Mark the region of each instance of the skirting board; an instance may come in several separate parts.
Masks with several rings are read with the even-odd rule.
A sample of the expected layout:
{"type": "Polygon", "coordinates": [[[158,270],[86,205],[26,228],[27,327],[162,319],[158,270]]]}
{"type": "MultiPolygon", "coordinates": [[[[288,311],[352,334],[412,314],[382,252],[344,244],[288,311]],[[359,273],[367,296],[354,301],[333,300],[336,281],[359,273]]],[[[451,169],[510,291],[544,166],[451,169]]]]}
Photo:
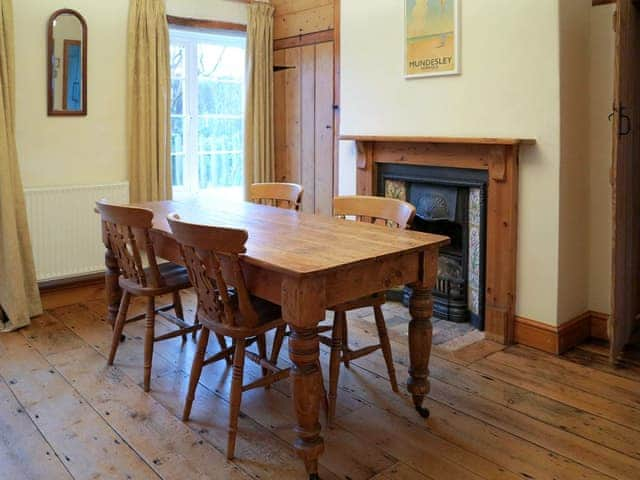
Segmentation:
{"type": "Polygon", "coordinates": [[[557,327],[521,317],[515,317],[515,342],[553,354],[561,354],[585,341],[589,337],[607,340],[607,323],[609,315],[602,313],[589,311],[557,327]]]}
{"type": "Polygon", "coordinates": [[[92,300],[104,298],[105,281],[104,280],[104,272],[96,273],[59,280],[43,281],[38,283],[43,308],[47,310],[92,300]]]}

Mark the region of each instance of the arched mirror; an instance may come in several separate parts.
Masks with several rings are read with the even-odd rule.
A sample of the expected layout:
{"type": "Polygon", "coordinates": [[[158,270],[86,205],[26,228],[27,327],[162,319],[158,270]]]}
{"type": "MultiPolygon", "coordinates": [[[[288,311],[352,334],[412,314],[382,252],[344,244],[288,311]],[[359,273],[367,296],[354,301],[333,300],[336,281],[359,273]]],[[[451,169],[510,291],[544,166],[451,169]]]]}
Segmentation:
{"type": "Polygon", "coordinates": [[[48,80],[47,87],[48,116],[74,116],[87,115],[87,27],[84,18],[76,11],[69,9],[62,9],[53,13],[49,20],[48,31],[47,76],[48,80]]]}

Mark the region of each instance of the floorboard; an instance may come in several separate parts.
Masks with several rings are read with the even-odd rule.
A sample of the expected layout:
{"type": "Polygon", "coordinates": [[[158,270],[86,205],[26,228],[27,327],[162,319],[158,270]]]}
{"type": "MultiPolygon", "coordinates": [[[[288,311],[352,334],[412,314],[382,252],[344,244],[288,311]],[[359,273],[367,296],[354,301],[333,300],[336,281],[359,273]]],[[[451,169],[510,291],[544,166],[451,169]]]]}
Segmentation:
{"type": "MultiPolygon", "coordinates": [[[[427,421],[416,415],[405,389],[408,358],[406,327],[408,313],[399,303],[385,306],[401,393],[392,393],[380,352],[354,361],[351,368],[341,370],[336,423],[331,430],[322,422],[327,447],[320,466],[321,479],[384,480],[636,479],[640,466],[640,369],[632,362],[618,369],[607,362],[599,343],[582,345],[560,358],[522,347],[507,347],[482,339],[479,332],[458,327],[455,333],[445,331],[446,323],[435,322],[438,340],[431,359],[431,391],[425,403],[432,413],[427,421]]],[[[105,360],[111,341],[111,328],[105,320],[105,302],[91,299],[76,304],[53,308],[20,332],[0,336],[0,462],[3,478],[57,478],[268,479],[280,480],[305,478],[303,467],[295,454],[291,394],[289,381],[244,393],[236,459],[229,463],[225,458],[230,371],[223,362],[205,367],[189,423],[180,419],[195,343],[190,337],[184,344],[180,338],[156,344],[150,394],[142,391],[143,323],[128,324],[113,367],[108,367],[105,360]]],[[[349,313],[350,339],[354,347],[377,342],[371,312],[364,310],[349,313]]],[[[187,293],[184,300],[186,315],[193,316],[194,296],[187,293]]],[[[246,376],[247,383],[261,374],[249,361],[246,376]]],[[[328,372],[328,349],[321,349],[322,371],[328,372]]],[[[172,328],[166,321],[157,320],[158,335],[172,328]]],[[[133,302],[131,314],[143,311],[144,303],[133,302]]],[[[288,364],[286,343],[281,354],[281,363],[288,364]]],[[[218,346],[212,341],[209,350],[215,352],[218,346]]]]}

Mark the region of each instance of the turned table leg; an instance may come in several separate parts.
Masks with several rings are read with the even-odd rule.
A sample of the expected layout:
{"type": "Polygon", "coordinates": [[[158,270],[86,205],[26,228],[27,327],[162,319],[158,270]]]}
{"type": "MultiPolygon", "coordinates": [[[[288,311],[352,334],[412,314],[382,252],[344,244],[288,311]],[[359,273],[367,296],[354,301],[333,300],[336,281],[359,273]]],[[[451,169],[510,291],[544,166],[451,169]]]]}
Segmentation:
{"type": "Polygon", "coordinates": [[[113,326],[117,315],[122,294],[118,281],[120,271],[115,257],[111,249],[107,247],[105,254],[105,264],[106,268],[105,275],[105,283],[107,307],[107,321],[113,326]]]}
{"type": "Polygon", "coordinates": [[[412,285],[412,294],[410,298],[409,307],[412,320],[409,325],[409,345],[410,359],[409,378],[407,382],[408,390],[412,395],[414,405],[418,413],[426,419],[429,415],[429,410],[422,405],[425,396],[429,393],[430,387],[428,378],[429,374],[429,365],[432,343],[432,326],[431,319],[433,311],[432,291],[435,285],[437,274],[437,261],[438,253],[437,248],[435,252],[428,251],[422,255],[421,264],[421,277],[418,282],[412,285]]]}
{"type": "Polygon", "coordinates": [[[289,340],[289,353],[292,364],[293,399],[297,423],[295,430],[297,437],[293,445],[297,453],[303,460],[310,479],[318,479],[318,459],[324,450],[324,441],[320,434],[319,412],[324,393],[319,360],[319,338],[316,326],[324,316],[324,283],[311,279],[306,281],[296,280],[284,280],[282,290],[283,317],[292,330],[289,340]]]}
{"type": "Polygon", "coordinates": [[[292,325],[292,333],[289,340],[289,350],[290,358],[294,365],[292,372],[293,382],[293,394],[295,410],[298,423],[295,429],[297,436],[294,446],[299,456],[303,459],[309,478],[317,478],[318,468],[318,459],[324,448],[324,443],[320,433],[319,412],[324,390],[322,386],[322,377],[319,366],[319,340],[316,328],[301,329],[292,325]]]}

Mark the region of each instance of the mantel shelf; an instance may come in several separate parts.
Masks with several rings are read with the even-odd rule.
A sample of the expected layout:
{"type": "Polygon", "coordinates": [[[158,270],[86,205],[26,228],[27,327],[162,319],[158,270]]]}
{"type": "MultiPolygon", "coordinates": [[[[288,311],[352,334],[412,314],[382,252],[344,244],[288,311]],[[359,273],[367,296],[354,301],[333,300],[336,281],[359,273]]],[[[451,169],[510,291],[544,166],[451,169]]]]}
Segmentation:
{"type": "Polygon", "coordinates": [[[512,138],[496,138],[452,137],[405,136],[389,136],[367,135],[340,135],[338,140],[347,140],[361,142],[378,142],[409,143],[429,143],[452,144],[500,145],[532,145],[536,143],[536,139],[512,138]]]}

